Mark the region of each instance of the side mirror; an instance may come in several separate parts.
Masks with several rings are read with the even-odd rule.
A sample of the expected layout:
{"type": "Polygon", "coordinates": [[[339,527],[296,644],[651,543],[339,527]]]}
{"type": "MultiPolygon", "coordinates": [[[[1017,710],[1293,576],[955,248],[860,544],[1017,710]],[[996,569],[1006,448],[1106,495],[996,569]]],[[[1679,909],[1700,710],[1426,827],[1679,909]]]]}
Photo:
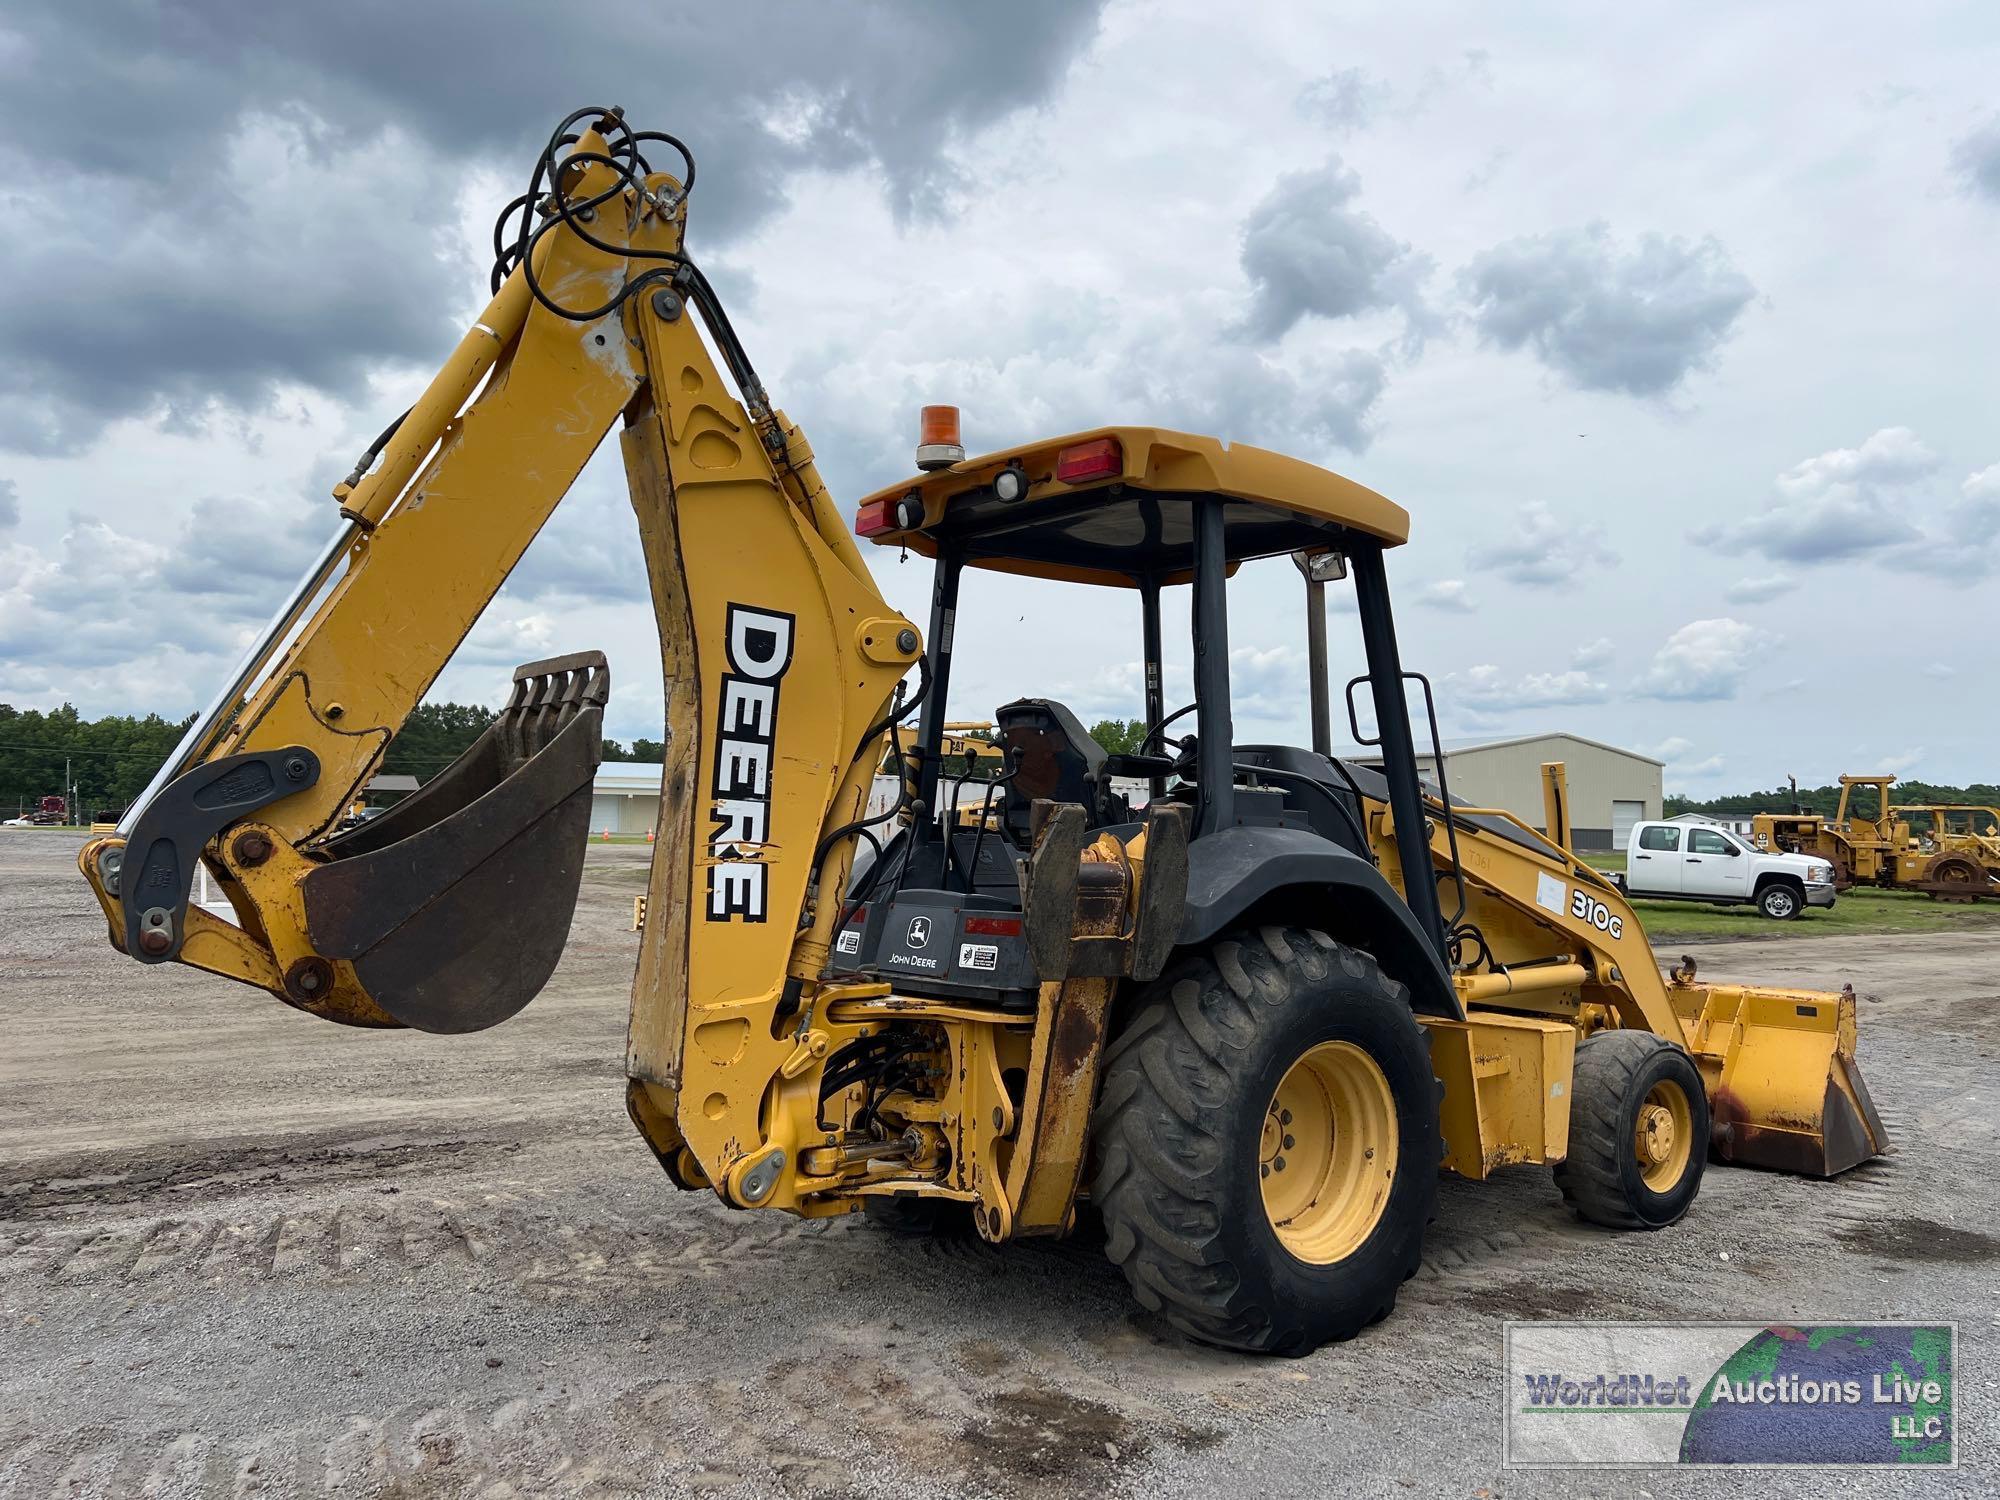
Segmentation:
{"type": "Polygon", "coordinates": [[[1302,549],[1291,553],[1292,559],[1303,575],[1311,582],[1321,584],[1346,578],[1348,572],[1346,555],[1334,550],[1311,551],[1302,549]]]}

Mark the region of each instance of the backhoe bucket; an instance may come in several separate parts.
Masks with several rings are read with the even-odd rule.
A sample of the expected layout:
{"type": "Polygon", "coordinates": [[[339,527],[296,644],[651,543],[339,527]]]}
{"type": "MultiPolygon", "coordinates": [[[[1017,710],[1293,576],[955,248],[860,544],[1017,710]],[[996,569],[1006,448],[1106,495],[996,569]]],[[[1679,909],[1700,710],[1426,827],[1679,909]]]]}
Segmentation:
{"type": "Polygon", "coordinates": [[[1710,1097],[1713,1153],[1720,1160],[1827,1178],[1893,1149],[1855,1060],[1856,1012],[1851,990],[1832,997],[1822,992],[1756,989],[1737,986],[1677,984],[1669,990],[1689,1048],[1701,1067],[1710,1097]]]}
{"type": "Polygon", "coordinates": [[[319,954],[352,962],[356,976],[381,1008],[409,1027],[440,1033],[472,1032],[514,1015],[539,992],[553,971],[569,934],[588,837],[593,784],[602,746],[602,711],[608,695],[608,669],[603,655],[591,652],[524,665],[515,672],[512,700],[486,732],[439,776],[380,816],[326,843],[328,860],[303,881],[307,929],[319,954]]]}

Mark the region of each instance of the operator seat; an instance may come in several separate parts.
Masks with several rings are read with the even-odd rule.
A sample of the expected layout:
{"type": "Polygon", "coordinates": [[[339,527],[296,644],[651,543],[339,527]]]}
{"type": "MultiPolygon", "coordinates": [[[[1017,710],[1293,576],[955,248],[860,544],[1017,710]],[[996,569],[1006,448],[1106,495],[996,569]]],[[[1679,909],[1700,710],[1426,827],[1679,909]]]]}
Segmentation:
{"type": "Polygon", "coordinates": [[[1032,805],[1038,799],[1077,803],[1085,807],[1087,824],[1098,827],[1112,815],[1110,783],[1106,770],[1107,752],[1095,741],[1070,709],[1057,701],[1027,698],[1011,702],[996,711],[996,726],[1011,751],[1016,772],[1007,784],[1003,821],[1010,840],[1023,850],[1030,848],[1032,805]]]}

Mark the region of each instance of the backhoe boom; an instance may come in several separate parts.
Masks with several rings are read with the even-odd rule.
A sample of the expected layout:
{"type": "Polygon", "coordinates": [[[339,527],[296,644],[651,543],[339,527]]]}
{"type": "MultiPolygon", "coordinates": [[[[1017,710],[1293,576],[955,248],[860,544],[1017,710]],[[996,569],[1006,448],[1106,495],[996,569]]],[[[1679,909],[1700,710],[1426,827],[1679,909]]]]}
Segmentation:
{"type": "MultiPolygon", "coordinates": [[[[294,1006],[340,1022],[460,1030],[494,1023],[532,998],[562,946],[582,853],[558,827],[587,805],[606,683],[600,658],[532,666],[494,736],[384,820],[342,836],[337,820],[608,431],[619,424],[660,621],[671,752],[653,910],[707,922],[721,937],[691,954],[675,923],[655,922],[644,944],[633,1026],[633,1071],[670,1089],[681,1074],[679,1001],[690,985],[776,1048],[772,1018],[791,974],[817,976],[833,911],[800,925],[822,835],[859,815],[873,761],[856,750],[919,650],[916,630],[885,604],[816,475],[808,445],[769,405],[739,359],[753,406],[734,396],[696,326],[707,288],[680,255],[687,199],[672,176],[634,172],[631,133],[608,114],[545,173],[555,207],[422,397],[380,445],[380,465],[339,485],[343,531],[115,839],[92,842],[81,858],[121,944],[143,961],[179,960],[262,986],[294,1006]],[[194,857],[206,858],[240,918],[229,924],[185,900],[194,857]],[[593,205],[594,233],[568,218],[593,205]],[[697,845],[680,834],[698,821],[708,830],[697,845]]],[[[722,1131],[754,1132],[756,1096],[714,1113],[722,1131]]],[[[851,856],[851,836],[823,852],[823,876],[837,890],[851,856]]]]}

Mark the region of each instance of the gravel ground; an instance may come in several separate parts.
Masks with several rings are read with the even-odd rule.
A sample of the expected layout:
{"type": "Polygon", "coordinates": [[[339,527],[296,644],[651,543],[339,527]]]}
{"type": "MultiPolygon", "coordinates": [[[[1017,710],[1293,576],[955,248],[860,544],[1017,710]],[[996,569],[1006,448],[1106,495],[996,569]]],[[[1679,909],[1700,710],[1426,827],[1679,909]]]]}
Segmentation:
{"type": "Polygon", "coordinates": [[[79,1495],[1227,1494],[1518,1495],[1678,1494],[1993,1493],[1995,1336],[1999,1326],[2000,932],[1777,941],[1698,948],[1705,974],[1835,987],[1850,980],[1862,995],[1863,1067],[1902,1152],[1830,1184],[1714,1167],[1690,1218],[1660,1235],[1610,1235],[1569,1220],[1545,1171],[1522,1168],[1482,1187],[1448,1179],[1427,1262],[1390,1319],[1356,1341],[1298,1361],[1255,1361],[1190,1347],[1134,1307],[1115,1272],[1089,1242],[1008,1248],[891,1240],[854,1221],[810,1225],[674,1192],[624,1120],[620,1057],[643,848],[593,849],[571,946],[550,989],[514,1022],[473,1038],[347,1032],[188,969],[141,969],[111,951],[64,834],[0,829],[0,1497],[79,1495]],[[1544,1474],[1501,1470],[1499,1357],[1505,1319],[1672,1317],[1958,1320],[1963,1465],[1956,1474],[1544,1474]]]}

